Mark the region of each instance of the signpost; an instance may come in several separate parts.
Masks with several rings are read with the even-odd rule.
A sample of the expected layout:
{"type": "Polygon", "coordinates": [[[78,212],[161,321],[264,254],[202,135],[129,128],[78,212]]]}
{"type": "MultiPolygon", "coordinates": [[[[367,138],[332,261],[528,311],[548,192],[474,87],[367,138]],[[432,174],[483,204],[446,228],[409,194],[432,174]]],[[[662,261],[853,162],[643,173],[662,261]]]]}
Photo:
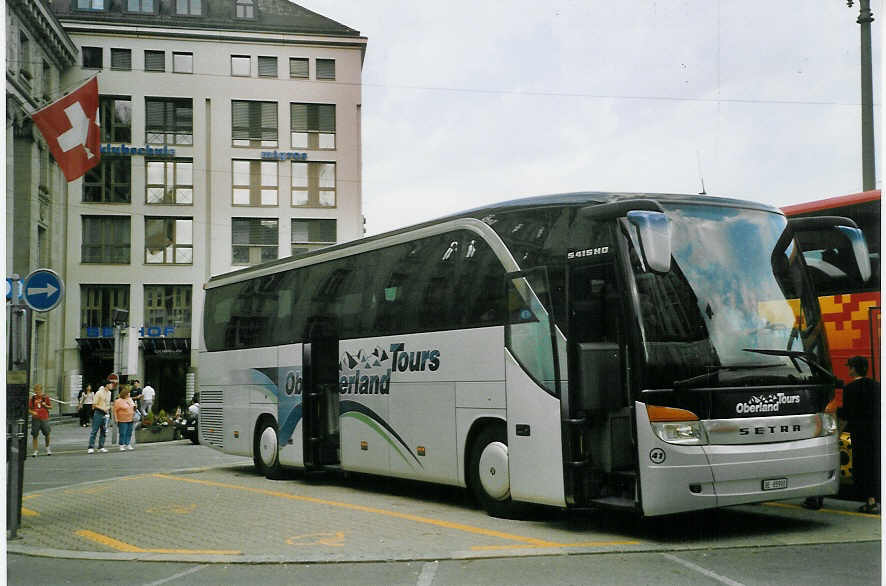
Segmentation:
{"type": "Polygon", "coordinates": [[[41,268],[32,272],[22,281],[18,275],[8,276],[6,289],[8,326],[7,387],[7,526],[9,539],[16,539],[21,517],[24,461],[27,450],[28,413],[27,406],[30,386],[31,326],[31,311],[49,312],[60,304],[64,295],[64,283],[57,273],[49,269],[41,268]]]}

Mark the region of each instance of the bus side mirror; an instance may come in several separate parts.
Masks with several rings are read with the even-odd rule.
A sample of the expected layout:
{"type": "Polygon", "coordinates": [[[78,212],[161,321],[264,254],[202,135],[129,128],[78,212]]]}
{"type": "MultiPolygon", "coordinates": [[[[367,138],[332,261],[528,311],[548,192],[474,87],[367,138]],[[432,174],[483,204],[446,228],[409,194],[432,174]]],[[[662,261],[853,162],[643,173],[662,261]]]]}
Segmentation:
{"type": "Polygon", "coordinates": [[[871,269],[869,251],[862,232],[859,228],[841,225],[835,227],[836,230],[847,238],[851,246],[859,272],[860,278],[863,283],[867,282],[870,278],[871,274],[871,269]]]}
{"type": "Polygon", "coordinates": [[[666,273],[670,271],[671,259],[671,240],[670,223],[665,213],[656,211],[647,211],[633,210],[626,213],[629,223],[636,227],[639,238],[640,248],[647,266],[650,270],[660,273],[666,273]]]}
{"type": "Polygon", "coordinates": [[[773,251],[773,261],[776,254],[785,250],[796,233],[803,232],[816,232],[828,230],[834,230],[845,238],[851,248],[859,273],[862,282],[869,281],[871,274],[871,269],[869,253],[862,231],[858,228],[854,221],[848,218],[835,216],[820,216],[818,217],[796,218],[788,220],[787,227],[773,251]]]}

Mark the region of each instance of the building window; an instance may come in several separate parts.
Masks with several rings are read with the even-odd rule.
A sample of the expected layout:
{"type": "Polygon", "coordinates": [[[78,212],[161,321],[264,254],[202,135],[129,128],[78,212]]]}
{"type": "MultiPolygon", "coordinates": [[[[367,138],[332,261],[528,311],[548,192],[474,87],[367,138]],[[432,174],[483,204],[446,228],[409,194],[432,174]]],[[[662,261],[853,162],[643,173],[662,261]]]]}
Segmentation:
{"type": "Polygon", "coordinates": [[[26,80],[30,81],[32,77],[31,68],[31,59],[30,42],[29,38],[25,33],[21,32],[19,36],[19,61],[19,72],[26,80]]]}
{"type": "Polygon", "coordinates": [[[118,264],[130,264],[130,216],[112,216],[104,215],[102,216],[82,216],[82,234],[81,263],[118,264]]]}
{"type": "Polygon", "coordinates": [[[129,285],[81,285],[81,337],[97,337],[101,335],[101,328],[113,328],[113,314],[115,310],[129,311],[129,285]],[[95,336],[90,336],[88,329],[94,330],[95,336]]]}
{"type": "Polygon", "coordinates": [[[103,65],[103,49],[100,47],[87,47],[85,45],[82,49],[82,67],[89,69],[102,69],[103,65]]]}
{"type": "Polygon", "coordinates": [[[292,162],[292,176],[291,205],[299,207],[336,207],[336,190],[335,163],[327,162],[292,162]]]}
{"type": "Polygon", "coordinates": [[[103,142],[122,143],[131,142],[131,120],[132,112],[131,99],[127,97],[100,96],[101,139],[103,142]]]}
{"type": "Polygon", "coordinates": [[[335,60],[331,59],[316,59],[316,79],[321,80],[335,80],[335,60]]]}
{"type": "Polygon", "coordinates": [[[189,52],[173,52],[173,72],[178,73],[182,73],[193,74],[193,53],[189,52]]]}
{"type": "Polygon", "coordinates": [[[152,14],[155,12],[155,0],[127,0],[126,8],[128,12],[134,12],[152,14]]]}
{"type": "Polygon", "coordinates": [[[50,101],[53,90],[53,78],[51,66],[44,60],[42,62],[42,77],[43,99],[46,103],[50,101]]]}
{"type": "Polygon", "coordinates": [[[146,204],[189,205],[193,204],[193,164],[191,159],[161,160],[150,160],[146,161],[146,204]]]}
{"type": "Polygon", "coordinates": [[[198,16],[202,15],[202,0],[176,0],[176,14],[190,16],[198,16]]]}
{"type": "Polygon", "coordinates": [[[232,103],[232,146],[253,147],[275,147],[278,143],[278,129],[277,102],[239,101],[235,99],[232,103]]]}
{"type": "Polygon", "coordinates": [[[146,98],[146,140],[147,144],[172,145],[193,145],[193,112],[191,98],[146,98]]]}
{"type": "Polygon", "coordinates": [[[154,72],[165,72],[165,51],[145,50],[144,57],[145,62],[144,67],[145,71],[154,72]]]}
{"type": "Polygon", "coordinates": [[[309,60],[306,58],[290,58],[289,62],[290,64],[290,78],[301,79],[308,79],[309,75],[309,60]]]}
{"type": "Polygon", "coordinates": [[[278,76],[277,57],[269,56],[260,56],[257,58],[258,62],[258,77],[264,77],[277,78],[278,76]]]}
{"type": "Polygon", "coordinates": [[[278,220],[263,218],[232,218],[232,265],[250,265],[277,259],[278,245],[278,220]]]}
{"type": "Polygon", "coordinates": [[[105,7],[105,0],[77,0],[76,8],[79,10],[104,11],[105,7]]]}
{"type": "Polygon", "coordinates": [[[293,219],[291,222],[291,252],[293,255],[303,253],[318,248],[334,244],[336,241],[336,220],[332,219],[293,219]]]}
{"type": "Polygon", "coordinates": [[[235,0],[235,16],[238,18],[242,18],[251,19],[255,18],[255,0],[235,0]]]}
{"type": "Polygon", "coordinates": [[[86,172],[83,183],[82,201],[92,203],[131,203],[131,159],[127,157],[114,157],[105,155],[99,164],[86,172]]]}
{"type": "Polygon", "coordinates": [[[319,104],[291,103],[290,121],[291,125],[291,146],[295,148],[318,149],[335,149],[335,139],[336,125],[334,104],[319,104]]]}
{"type": "Polygon", "coordinates": [[[251,59],[249,56],[237,55],[231,55],[231,72],[232,76],[245,76],[247,77],[251,75],[251,59]]]}
{"type": "Polygon", "coordinates": [[[193,218],[165,217],[145,217],[145,264],[193,264],[193,218]]]}
{"type": "Polygon", "coordinates": [[[115,48],[110,48],[111,62],[111,70],[132,70],[132,64],[131,49],[115,48]]]}
{"type": "Polygon", "coordinates": [[[191,338],[192,290],[191,285],[145,285],[144,290],[144,324],[145,328],[160,328],[163,336],[167,335],[167,328],[173,328],[171,336],[177,338],[191,338]]]}
{"type": "Polygon", "coordinates": [[[232,167],[233,205],[246,206],[276,206],[278,202],[278,162],[247,160],[233,160],[232,167]]]}

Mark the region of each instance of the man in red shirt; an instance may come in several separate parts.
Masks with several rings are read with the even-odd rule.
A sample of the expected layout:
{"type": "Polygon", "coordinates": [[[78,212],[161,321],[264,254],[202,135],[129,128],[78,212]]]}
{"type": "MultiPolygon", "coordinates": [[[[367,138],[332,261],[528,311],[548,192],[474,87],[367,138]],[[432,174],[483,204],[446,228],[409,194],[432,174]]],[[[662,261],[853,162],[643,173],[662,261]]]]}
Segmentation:
{"type": "Polygon", "coordinates": [[[49,397],[43,394],[43,389],[41,384],[36,384],[34,388],[34,395],[29,398],[29,412],[32,416],[31,425],[31,432],[33,440],[33,457],[37,457],[38,453],[38,437],[41,430],[44,436],[46,451],[47,455],[52,455],[50,444],[49,410],[52,406],[49,397]]]}

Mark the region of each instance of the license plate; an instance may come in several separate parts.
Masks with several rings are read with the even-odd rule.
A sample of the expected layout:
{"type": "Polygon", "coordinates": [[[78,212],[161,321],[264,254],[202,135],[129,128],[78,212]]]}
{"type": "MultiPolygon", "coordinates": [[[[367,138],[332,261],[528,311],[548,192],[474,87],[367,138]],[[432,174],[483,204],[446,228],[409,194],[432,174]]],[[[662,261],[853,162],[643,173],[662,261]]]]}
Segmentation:
{"type": "Polygon", "coordinates": [[[785,489],[788,487],[788,478],[778,478],[776,479],[768,479],[762,481],[762,491],[785,489]]]}

